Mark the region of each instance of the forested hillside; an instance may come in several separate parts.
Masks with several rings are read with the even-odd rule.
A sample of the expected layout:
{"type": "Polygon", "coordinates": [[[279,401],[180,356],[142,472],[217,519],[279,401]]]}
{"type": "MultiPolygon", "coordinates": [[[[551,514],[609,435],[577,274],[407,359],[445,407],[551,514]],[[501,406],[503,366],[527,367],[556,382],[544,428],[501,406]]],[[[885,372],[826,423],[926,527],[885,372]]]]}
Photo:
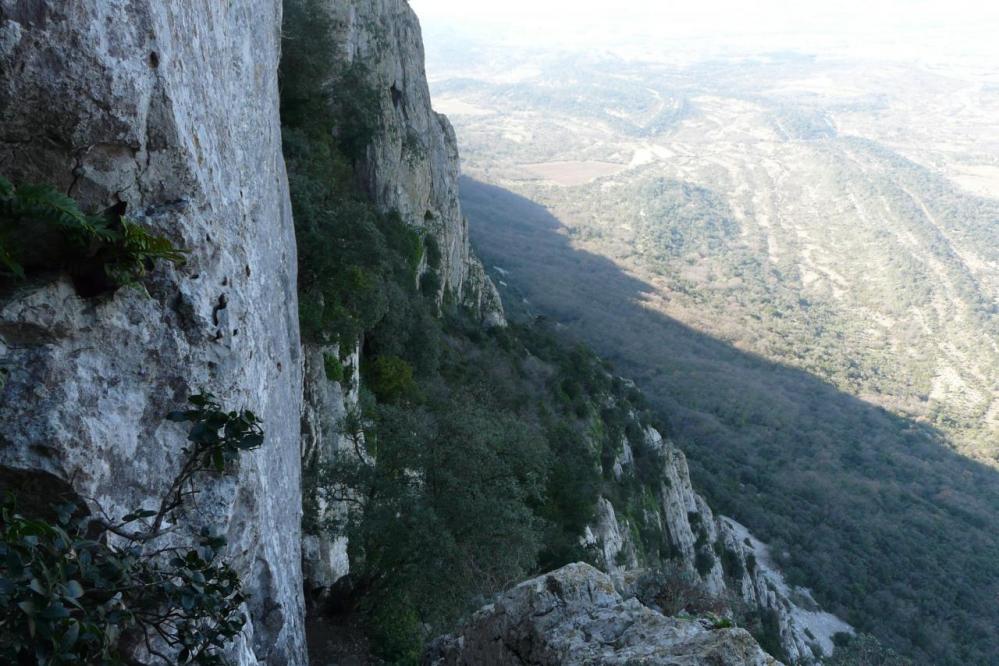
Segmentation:
{"type": "MultiPolygon", "coordinates": [[[[759,562],[759,579],[747,573],[741,543],[725,543],[702,499],[695,500],[681,455],[658,434],[670,434],[651,411],[642,393],[584,346],[564,337],[544,318],[507,325],[488,298],[468,298],[469,289],[485,290],[474,281],[474,257],[455,266],[447,228],[431,209],[414,217],[395,207],[411,200],[387,201],[378,181],[399,185],[401,168],[413,170],[414,192],[421,192],[420,169],[447,169],[423,147],[433,139],[395,124],[412,122],[416,110],[402,112],[412,101],[387,63],[398,48],[378,27],[361,24],[360,33],[381,36],[369,54],[346,54],[339,35],[351,32],[321,0],[286,2],[281,98],[284,147],[298,244],[300,317],[305,353],[321,357],[321,378],[306,372],[306,409],[327,408],[310,396],[327,390],[340,396],[341,414],[325,437],[306,431],[307,445],[329,449],[304,458],[304,532],[323,548],[346,550],[323,582],[306,579],[311,596],[309,645],[313,661],[377,657],[391,663],[417,663],[428,639],[447,631],[493,595],[529,576],[576,562],[591,562],[621,575],[624,569],[674,567],[671,581],[699,591],[698,604],[683,602],[673,613],[726,613],[717,630],[745,626],[775,655],[792,650],[806,660],[831,648],[831,633],[849,628],[832,618],[825,636],[808,633],[789,616],[793,605],[766,586],[779,576],[759,562]],[[404,156],[387,168],[379,151],[396,140],[404,156]]],[[[392,12],[388,28],[403,32],[410,15],[392,12]]],[[[827,618],[810,605],[808,617],[827,618]]]]}
{"type": "Polygon", "coordinates": [[[946,106],[933,95],[962,90],[960,81],[913,74],[926,88],[906,88],[893,69],[870,75],[886,92],[853,91],[844,99],[832,82],[861,80],[847,64],[827,67],[791,55],[753,63],[708,63],[687,68],[553,57],[522,76],[491,79],[486,71],[460,67],[434,85],[445,109],[451,105],[467,158],[464,197],[475,243],[511,303],[526,300],[525,309],[550,316],[634,377],[673,426],[712,502],[772,540],[795,581],[814,586],[830,609],[924,663],[994,663],[999,542],[992,527],[999,513],[997,345],[997,199],[969,191],[961,170],[989,158],[988,147],[965,139],[984,123],[991,96],[954,98],[955,121],[969,134],[893,135],[884,126],[907,105],[946,106]],[[607,87],[629,90],[609,105],[607,87]]]}
{"type": "Polygon", "coordinates": [[[371,654],[396,664],[418,661],[428,638],[449,631],[479,605],[526,577],[577,562],[590,562],[610,573],[621,586],[628,571],[647,570],[640,588],[678,618],[684,634],[718,631],[709,642],[755,645],[743,627],[771,654],[790,662],[812,663],[850,635],[851,627],[817,607],[806,590],[788,587],[766,548],[732,520],[715,515],[690,484],[686,461],[638,388],[544,317],[525,317],[508,324],[476,257],[467,252],[467,230],[457,209],[457,156],[447,120],[430,112],[413,15],[396,1],[365,5],[359,16],[318,0],[295,0],[286,4],[281,104],[285,154],[299,246],[299,296],[306,361],[303,430],[306,586],[310,593],[310,650],[314,660],[351,658],[371,654]]]}

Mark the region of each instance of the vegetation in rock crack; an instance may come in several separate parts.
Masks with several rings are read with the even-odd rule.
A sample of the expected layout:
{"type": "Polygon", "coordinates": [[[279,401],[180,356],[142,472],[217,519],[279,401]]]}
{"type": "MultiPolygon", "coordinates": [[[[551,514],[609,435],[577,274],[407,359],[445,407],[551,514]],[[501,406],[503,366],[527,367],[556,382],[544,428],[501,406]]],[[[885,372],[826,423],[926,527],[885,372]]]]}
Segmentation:
{"type": "Polygon", "coordinates": [[[636,597],[644,604],[669,616],[690,615],[694,616],[710,613],[721,615],[731,611],[731,602],[710,593],[700,579],[687,569],[673,562],[667,563],[643,574],[636,584],[636,597]]]}
{"type": "Polygon", "coordinates": [[[191,423],[181,467],[156,508],[138,509],[116,519],[103,512],[90,516],[83,502],[69,502],[54,507],[55,521],[25,513],[38,507],[18,506],[16,497],[9,497],[1,509],[0,538],[0,662],[11,664],[120,664],[141,657],[144,663],[224,665],[224,647],[242,631],[245,619],[240,610],[245,599],[237,573],[222,559],[226,540],[204,527],[193,541],[176,537],[177,526],[182,526],[199,482],[207,474],[224,474],[241,453],[263,445],[263,433],[258,420],[250,411],[225,412],[210,394],[191,396],[191,409],[169,414],[169,420],[191,423]]]}
{"type": "Polygon", "coordinates": [[[686,567],[674,560],[667,560],[643,573],[635,584],[635,595],[645,605],[669,616],[684,617],[699,617],[711,619],[715,628],[738,626],[746,629],[754,636],[766,652],[786,663],[790,663],[781,644],[780,628],[775,612],[771,609],[762,608],[749,605],[731,588],[719,595],[709,591],[703,581],[686,567]]]}
{"type": "Polygon", "coordinates": [[[184,260],[184,253],[165,237],[152,234],[134,220],[113,212],[95,215],[84,214],[73,199],[46,185],[22,185],[17,187],[0,176],[0,287],[33,274],[57,271],[68,271],[81,295],[91,296],[138,283],[159,259],[180,265],[184,260]]]}

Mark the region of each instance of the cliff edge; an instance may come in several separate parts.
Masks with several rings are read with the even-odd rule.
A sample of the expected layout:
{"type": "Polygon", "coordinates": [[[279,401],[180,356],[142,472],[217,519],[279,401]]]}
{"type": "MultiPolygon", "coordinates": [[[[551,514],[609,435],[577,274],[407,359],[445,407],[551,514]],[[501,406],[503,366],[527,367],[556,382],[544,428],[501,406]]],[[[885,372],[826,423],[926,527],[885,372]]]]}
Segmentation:
{"type": "Polygon", "coordinates": [[[247,630],[237,647],[239,664],[300,664],[305,663],[299,529],[301,510],[299,436],[301,377],[296,293],[295,242],[281,148],[277,72],[280,49],[281,3],[259,0],[230,3],[164,3],[151,0],[5,1],[0,3],[0,172],[16,183],[47,183],[77,199],[86,210],[117,208],[189,252],[184,268],[159,267],[142,288],[125,288],[104,297],[84,298],[67,279],[26,285],[0,302],[0,361],[7,375],[0,399],[2,477],[7,487],[29,480],[42,491],[68,486],[91,507],[118,516],[163,493],[179,461],[186,432],[163,418],[170,410],[182,408],[188,395],[207,389],[233,408],[252,408],[264,421],[266,445],[242,461],[236,478],[214,480],[197,498],[205,522],[224,528],[230,558],[249,593],[247,630]]]}

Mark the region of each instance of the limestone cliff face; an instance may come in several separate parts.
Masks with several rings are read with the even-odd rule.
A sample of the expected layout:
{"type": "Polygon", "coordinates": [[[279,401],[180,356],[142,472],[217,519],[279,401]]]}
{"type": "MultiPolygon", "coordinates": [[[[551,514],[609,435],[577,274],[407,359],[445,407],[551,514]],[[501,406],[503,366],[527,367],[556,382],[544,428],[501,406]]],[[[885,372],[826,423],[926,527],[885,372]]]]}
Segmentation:
{"type": "Polygon", "coordinates": [[[294,235],[282,156],[276,80],[280,46],[280,4],[269,0],[230,2],[160,2],[156,0],[0,0],[0,172],[15,182],[51,183],[92,210],[124,204],[128,213],[190,251],[185,268],[159,267],[147,283],[148,293],[129,288],[99,299],[82,299],[65,280],[32,285],[0,302],[0,361],[8,377],[0,395],[0,468],[7,479],[31,473],[54,484],[67,483],[81,496],[117,516],[164,491],[178,464],[186,430],[162,420],[166,412],[183,406],[186,396],[203,389],[215,393],[226,406],[253,409],[265,421],[266,446],[240,460],[238,475],[210,482],[198,499],[200,520],[223,528],[229,539],[229,555],[250,592],[248,633],[236,648],[240,664],[304,664],[299,524],[301,512],[299,432],[301,357],[298,337],[294,235]]]}
{"type": "Polygon", "coordinates": [[[341,422],[349,410],[357,408],[360,382],[360,351],[355,347],[344,364],[345,376],[338,381],[328,378],[325,369],[326,354],[339,356],[339,348],[335,346],[323,346],[306,343],[304,347],[304,395],[302,425],[302,466],[305,477],[306,530],[303,539],[303,560],[305,583],[309,589],[322,591],[330,588],[336,581],[350,572],[350,564],[347,551],[348,541],[345,535],[330,537],[328,530],[316,528],[345,510],[342,506],[330,506],[325,504],[315,491],[314,482],[319,469],[335,463],[340,457],[357,455],[352,442],[341,433],[341,422]]]}
{"type": "MultiPolygon", "coordinates": [[[[658,530],[669,543],[674,553],[689,571],[696,573],[711,592],[719,595],[730,591],[753,608],[772,615],[781,646],[791,663],[811,663],[820,654],[833,654],[833,634],[841,632],[852,633],[852,628],[837,617],[820,609],[807,589],[790,587],[771,559],[768,548],[733,519],[714,515],[707,503],[693,489],[685,456],[672,442],[665,440],[653,427],[645,430],[646,445],[657,453],[661,468],[659,488],[654,490],[655,505],[644,509],[643,523],[658,530]]],[[[588,539],[596,548],[601,566],[621,585],[626,573],[655,562],[638,562],[634,521],[616,514],[613,503],[601,497],[596,521],[587,534],[588,539]]],[[[633,457],[625,441],[615,469],[618,481],[635,474],[633,457]]]]}
{"type": "Polygon", "coordinates": [[[496,600],[476,613],[456,634],[443,637],[432,644],[423,662],[428,666],[517,666],[524,664],[559,666],[594,664],[646,664],[652,666],[695,666],[701,664],[715,664],[719,666],[779,666],[780,662],[765,653],[746,630],[737,628],[716,628],[710,622],[667,617],[631,598],[623,598],[609,577],[588,565],[577,563],[525,582],[499,596],[496,600]]]}
{"type": "MultiPolygon", "coordinates": [[[[459,199],[459,154],[454,131],[446,117],[433,111],[424,66],[424,49],[419,21],[405,0],[329,0],[327,8],[334,21],[336,51],[328,56],[338,62],[359,64],[379,96],[377,131],[358,167],[365,189],[381,210],[398,212],[407,223],[432,235],[441,249],[441,282],[439,300],[451,299],[476,311],[486,326],[506,324],[499,293],[470,248],[467,221],[461,210],[459,199]]],[[[305,345],[305,405],[303,415],[303,459],[306,468],[356,454],[340,433],[337,425],[349,409],[356,407],[360,357],[357,347],[349,351],[349,377],[344,381],[329,380],[323,371],[323,355],[337,351],[310,344],[305,345]]],[[[349,571],[345,539],[306,535],[304,552],[307,586],[325,589],[349,571]]],[[[318,521],[341,509],[334,506],[313,506],[318,521]]]]}
{"type": "Polygon", "coordinates": [[[370,81],[380,96],[379,130],[360,167],[364,185],[379,206],[386,211],[396,210],[409,224],[425,229],[436,237],[442,251],[441,288],[481,311],[493,324],[502,322],[502,309],[494,287],[470,249],[467,221],[460,208],[458,178],[460,165],[456,136],[448,118],[433,111],[425,70],[424,49],[419,21],[406,0],[330,0],[330,11],[335,23],[339,52],[330,56],[352,63],[362,63],[370,81]]]}

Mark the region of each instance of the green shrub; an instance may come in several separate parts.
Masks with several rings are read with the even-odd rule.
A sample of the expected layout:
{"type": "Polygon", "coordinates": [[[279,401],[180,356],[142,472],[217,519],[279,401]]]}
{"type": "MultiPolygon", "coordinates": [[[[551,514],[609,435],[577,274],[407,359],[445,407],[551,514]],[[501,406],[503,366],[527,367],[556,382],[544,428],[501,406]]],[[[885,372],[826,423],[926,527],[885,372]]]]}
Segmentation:
{"type": "Polygon", "coordinates": [[[370,369],[367,375],[367,385],[379,400],[383,402],[391,403],[412,395],[416,388],[413,375],[413,368],[404,360],[396,356],[387,355],[377,357],[370,365],[370,369]]]}
{"type": "Polygon", "coordinates": [[[433,270],[440,270],[442,263],[442,253],[439,243],[434,235],[428,233],[424,237],[424,241],[426,252],[427,265],[433,270]]]}
{"type": "MultiPolygon", "coordinates": [[[[18,188],[0,176],[0,267],[7,278],[24,279],[28,273],[58,270],[68,271],[81,295],[90,296],[137,283],[144,278],[157,259],[179,264],[184,262],[184,252],[178,249],[166,238],[152,234],[135,222],[121,215],[88,215],[83,213],[73,199],[45,185],[23,185],[18,188]]],[[[0,283],[6,277],[0,272],[0,283]]]]}
{"type": "Polygon", "coordinates": [[[434,270],[429,270],[421,276],[420,285],[421,294],[429,298],[435,298],[440,291],[442,285],[439,273],[434,270]]]}
{"type": "Polygon", "coordinates": [[[694,565],[700,575],[704,576],[710,573],[715,563],[715,556],[708,550],[701,548],[696,552],[694,565]]]}
{"type": "Polygon", "coordinates": [[[745,572],[742,561],[737,553],[733,550],[729,548],[724,548],[721,554],[721,561],[724,572],[731,578],[736,581],[741,580],[745,572]]]}
{"type": "Polygon", "coordinates": [[[728,603],[723,599],[710,593],[699,579],[677,562],[667,561],[658,567],[642,575],[639,579],[636,587],[638,599],[645,605],[657,609],[665,615],[674,616],[682,614],[699,615],[711,614],[722,615],[730,610],[728,603]]]}
{"type": "Polygon", "coordinates": [[[71,503],[55,507],[56,523],[19,513],[12,500],[3,506],[0,528],[0,660],[9,664],[129,663],[132,652],[144,650],[167,663],[194,664],[223,664],[222,648],[242,631],[245,619],[239,610],[245,600],[237,573],[220,559],[226,541],[205,528],[194,546],[163,545],[164,521],[177,524],[196,477],[205,472],[223,473],[240,452],[255,449],[264,442],[258,419],[250,412],[224,412],[210,395],[191,396],[192,409],[168,415],[168,419],[192,423],[180,470],[156,510],[137,509],[117,520],[90,517],[83,506],[71,503]]]}
{"type": "Polygon", "coordinates": [[[779,617],[777,611],[769,608],[763,608],[757,614],[759,624],[752,633],[762,648],[769,654],[779,660],[786,663],[790,662],[781,643],[779,617]]]}
{"type": "Polygon", "coordinates": [[[412,603],[401,594],[396,593],[382,596],[374,595],[364,603],[367,634],[376,656],[391,664],[402,666],[418,664],[425,638],[418,613],[412,603]]]}
{"type": "Polygon", "coordinates": [[[324,369],[326,378],[330,381],[337,382],[343,382],[346,376],[344,365],[335,354],[324,353],[323,357],[324,361],[324,369]]]}

